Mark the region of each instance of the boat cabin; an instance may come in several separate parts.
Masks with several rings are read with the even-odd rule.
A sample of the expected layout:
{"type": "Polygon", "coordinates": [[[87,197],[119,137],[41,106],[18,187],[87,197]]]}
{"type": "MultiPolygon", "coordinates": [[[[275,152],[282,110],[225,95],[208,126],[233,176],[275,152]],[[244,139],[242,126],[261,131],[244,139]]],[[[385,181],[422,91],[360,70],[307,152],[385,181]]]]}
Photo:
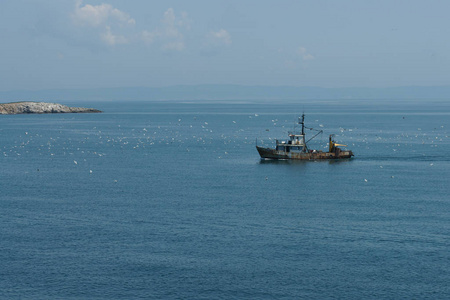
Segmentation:
{"type": "Polygon", "coordinates": [[[276,150],[278,151],[291,152],[306,152],[306,147],[305,138],[304,134],[301,134],[297,132],[288,132],[289,140],[285,141],[284,140],[282,141],[276,140],[276,150]]]}

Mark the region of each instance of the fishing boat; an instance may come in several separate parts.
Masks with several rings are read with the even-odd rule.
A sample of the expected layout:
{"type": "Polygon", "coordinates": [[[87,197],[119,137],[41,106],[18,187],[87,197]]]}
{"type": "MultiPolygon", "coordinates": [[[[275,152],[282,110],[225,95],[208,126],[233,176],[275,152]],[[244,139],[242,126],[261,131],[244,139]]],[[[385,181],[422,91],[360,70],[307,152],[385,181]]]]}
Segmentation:
{"type": "Polygon", "coordinates": [[[338,147],[346,147],[346,145],[336,143],[333,138],[335,134],[329,135],[329,151],[325,152],[320,150],[310,149],[309,148],[307,143],[323,132],[322,130],[318,130],[304,126],[305,115],[303,113],[302,116],[298,118],[298,124],[301,125],[301,132],[296,130],[288,132],[289,140],[276,140],[276,148],[261,147],[256,144],[256,148],[262,159],[289,160],[314,160],[337,159],[348,159],[355,155],[350,150],[344,150],[338,147]],[[318,131],[318,133],[306,141],[305,134],[305,128],[318,131]]]}

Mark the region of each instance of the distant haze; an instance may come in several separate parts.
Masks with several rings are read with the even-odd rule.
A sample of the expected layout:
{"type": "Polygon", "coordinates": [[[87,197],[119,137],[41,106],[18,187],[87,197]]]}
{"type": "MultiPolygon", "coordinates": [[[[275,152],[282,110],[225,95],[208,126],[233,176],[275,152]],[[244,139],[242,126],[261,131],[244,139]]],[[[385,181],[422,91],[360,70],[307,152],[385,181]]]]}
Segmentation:
{"type": "MultiPolygon", "coordinates": [[[[166,87],[182,86],[183,94],[202,98],[243,97],[249,94],[259,97],[312,97],[375,97],[398,93],[414,97],[423,92],[432,90],[395,88],[391,90],[371,90],[365,88],[421,87],[450,86],[450,42],[448,30],[450,26],[450,1],[397,0],[362,1],[352,0],[285,0],[273,1],[247,0],[199,1],[173,0],[163,1],[131,0],[18,0],[14,1],[0,1],[0,91],[48,91],[26,94],[1,94],[7,98],[46,97],[53,94],[68,97],[96,97],[97,92],[111,92],[111,96],[99,95],[103,98],[120,97],[112,91],[104,88],[143,87],[153,89],[115,89],[121,98],[178,98],[180,89],[176,88],[170,91],[166,87]],[[214,94],[194,91],[201,84],[203,91],[213,87],[214,94]],[[269,87],[289,86],[294,88],[255,88],[260,86],[269,87]],[[365,89],[348,92],[347,86],[365,89]],[[295,89],[299,87],[334,88],[329,90],[312,88],[295,89]],[[220,92],[220,85],[227,85],[226,89],[220,92]],[[230,85],[243,87],[229,90],[230,85]]],[[[448,88],[433,88],[432,92],[440,96],[448,92],[448,88]]]]}
{"type": "Polygon", "coordinates": [[[275,101],[279,100],[326,99],[360,100],[369,99],[394,99],[398,100],[405,99],[418,99],[422,100],[443,99],[450,100],[450,87],[403,87],[381,88],[336,88],[273,86],[214,85],[193,85],[191,86],[173,86],[157,88],[140,87],[120,88],[85,89],[64,89],[29,91],[16,91],[0,92],[0,102],[25,101],[85,101],[134,100],[138,101],[179,100],[269,100],[275,101]]]}

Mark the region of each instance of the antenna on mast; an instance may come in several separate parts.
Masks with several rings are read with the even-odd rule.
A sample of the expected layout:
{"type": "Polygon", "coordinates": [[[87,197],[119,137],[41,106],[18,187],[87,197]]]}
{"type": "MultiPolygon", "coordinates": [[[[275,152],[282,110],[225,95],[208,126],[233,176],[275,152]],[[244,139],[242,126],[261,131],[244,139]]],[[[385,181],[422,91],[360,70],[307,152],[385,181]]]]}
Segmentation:
{"type": "Polygon", "coordinates": [[[304,135],[304,119],[305,117],[304,112],[300,118],[299,116],[299,120],[298,124],[302,125],[302,135],[304,135]]]}

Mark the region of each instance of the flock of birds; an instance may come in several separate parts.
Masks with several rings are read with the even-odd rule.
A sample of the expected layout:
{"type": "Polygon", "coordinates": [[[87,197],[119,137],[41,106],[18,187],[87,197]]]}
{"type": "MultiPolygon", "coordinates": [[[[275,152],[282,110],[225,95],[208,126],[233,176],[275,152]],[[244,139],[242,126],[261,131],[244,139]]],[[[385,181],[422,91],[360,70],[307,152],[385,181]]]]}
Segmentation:
{"type": "MultiPolygon", "coordinates": [[[[286,138],[287,131],[292,129],[293,125],[292,119],[283,120],[276,118],[267,120],[266,116],[256,122],[246,121],[242,118],[254,119],[259,118],[260,114],[251,114],[247,116],[239,115],[234,119],[229,116],[218,119],[211,115],[191,116],[184,116],[171,121],[160,122],[156,125],[151,123],[146,126],[138,126],[128,121],[123,124],[100,124],[87,128],[86,124],[73,129],[69,119],[68,124],[59,124],[58,129],[47,129],[41,126],[23,131],[16,130],[12,131],[1,129],[0,134],[8,137],[0,150],[3,157],[17,159],[37,155],[44,158],[71,161],[76,166],[93,159],[100,159],[105,156],[112,155],[118,151],[139,151],[144,155],[153,154],[159,151],[193,153],[198,151],[207,152],[219,159],[240,155],[244,152],[251,152],[251,156],[258,157],[254,148],[255,140],[268,146],[273,146],[274,140],[286,138]]],[[[375,130],[370,132],[357,128],[332,128],[325,131],[338,134],[336,138],[341,142],[346,144],[358,156],[364,158],[364,153],[375,147],[376,149],[385,148],[382,155],[396,156],[409,155],[428,156],[430,147],[435,148],[442,144],[449,144],[449,134],[443,126],[426,131],[419,128],[407,132],[375,130]]],[[[313,141],[314,145],[327,149],[327,134],[313,141]]],[[[312,127],[324,129],[324,125],[318,120],[314,120],[312,127]]],[[[95,173],[93,169],[89,167],[89,174],[95,173]]]]}

